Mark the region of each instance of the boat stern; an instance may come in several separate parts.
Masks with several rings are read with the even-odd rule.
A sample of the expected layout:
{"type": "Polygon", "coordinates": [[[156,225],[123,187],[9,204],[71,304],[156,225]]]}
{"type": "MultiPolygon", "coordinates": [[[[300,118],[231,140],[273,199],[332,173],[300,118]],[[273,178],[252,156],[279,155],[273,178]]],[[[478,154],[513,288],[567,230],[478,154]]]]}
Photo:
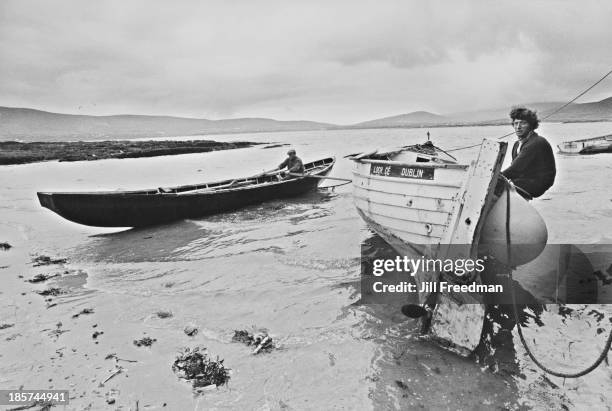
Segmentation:
{"type": "Polygon", "coordinates": [[[42,192],[37,192],[38,199],[41,206],[49,209],[53,211],[55,211],[55,205],[53,199],[53,195],[52,193],[42,192]]]}

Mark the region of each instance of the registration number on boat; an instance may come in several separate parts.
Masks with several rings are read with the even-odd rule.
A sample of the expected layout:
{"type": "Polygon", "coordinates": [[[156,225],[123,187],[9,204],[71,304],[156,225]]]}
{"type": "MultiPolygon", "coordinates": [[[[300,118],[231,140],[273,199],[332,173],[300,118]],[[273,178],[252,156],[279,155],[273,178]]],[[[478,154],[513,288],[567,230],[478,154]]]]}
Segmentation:
{"type": "Polygon", "coordinates": [[[395,165],[388,165],[373,163],[372,162],[370,170],[370,175],[406,178],[434,180],[434,168],[424,167],[410,167],[395,165]]]}

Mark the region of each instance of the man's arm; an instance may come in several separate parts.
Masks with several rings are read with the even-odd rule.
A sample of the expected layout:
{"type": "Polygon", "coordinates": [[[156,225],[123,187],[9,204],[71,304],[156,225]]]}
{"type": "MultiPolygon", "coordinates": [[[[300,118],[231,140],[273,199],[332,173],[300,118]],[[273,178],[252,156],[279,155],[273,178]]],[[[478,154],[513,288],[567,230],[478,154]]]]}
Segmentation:
{"type": "Polygon", "coordinates": [[[288,161],[290,160],[286,159],[278,166],[279,171],[280,170],[281,170],[287,166],[288,165],[288,161]]]}

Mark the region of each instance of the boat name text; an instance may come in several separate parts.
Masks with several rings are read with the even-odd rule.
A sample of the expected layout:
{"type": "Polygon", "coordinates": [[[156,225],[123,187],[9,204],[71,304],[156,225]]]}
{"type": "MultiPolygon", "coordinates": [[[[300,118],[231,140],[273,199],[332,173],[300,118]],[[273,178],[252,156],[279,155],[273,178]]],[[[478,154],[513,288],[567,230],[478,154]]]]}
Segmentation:
{"type": "Polygon", "coordinates": [[[435,168],[423,167],[410,167],[394,165],[388,165],[377,163],[372,163],[370,169],[370,174],[378,176],[407,178],[418,179],[433,180],[435,168]]]}

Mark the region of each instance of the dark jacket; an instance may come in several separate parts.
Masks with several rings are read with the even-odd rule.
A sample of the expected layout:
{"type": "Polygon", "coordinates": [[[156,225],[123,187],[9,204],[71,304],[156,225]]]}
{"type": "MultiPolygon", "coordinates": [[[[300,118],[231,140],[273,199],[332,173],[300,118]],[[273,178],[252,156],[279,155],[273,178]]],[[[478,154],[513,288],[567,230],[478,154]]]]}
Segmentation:
{"type": "MultiPolygon", "coordinates": [[[[519,141],[515,142],[512,151],[512,162],[510,166],[502,172],[504,176],[512,181],[514,185],[529,193],[531,197],[539,197],[553,185],[556,174],[556,169],[554,156],[552,148],[546,139],[540,136],[533,131],[521,148],[520,152],[517,154],[519,141]]],[[[527,197],[524,193],[520,194],[527,197]]]]}
{"type": "Polygon", "coordinates": [[[304,173],[304,167],[302,161],[299,157],[296,156],[292,158],[291,157],[287,157],[279,166],[278,168],[282,170],[285,166],[286,168],[287,166],[288,172],[295,173],[304,173]]]}

